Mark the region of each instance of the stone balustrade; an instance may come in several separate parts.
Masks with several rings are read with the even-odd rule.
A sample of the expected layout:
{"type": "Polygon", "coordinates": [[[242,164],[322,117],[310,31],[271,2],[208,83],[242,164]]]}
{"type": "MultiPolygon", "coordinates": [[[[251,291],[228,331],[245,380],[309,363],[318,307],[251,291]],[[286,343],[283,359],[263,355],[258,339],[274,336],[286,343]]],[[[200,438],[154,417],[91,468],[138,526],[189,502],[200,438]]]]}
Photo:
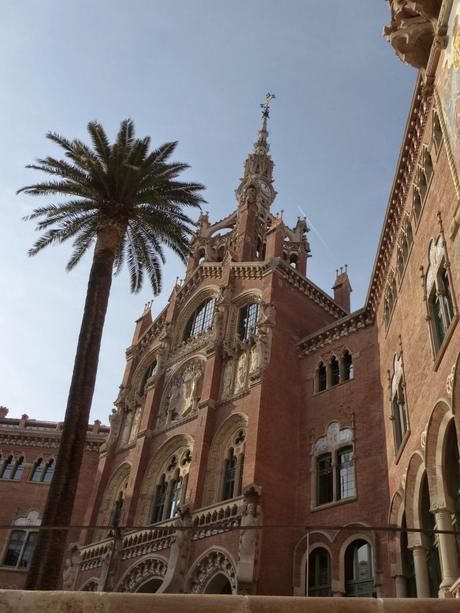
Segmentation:
{"type": "Polygon", "coordinates": [[[239,527],[243,511],[244,498],[242,496],[228,501],[222,502],[200,509],[193,513],[192,520],[194,529],[192,535],[192,540],[197,540],[232,530],[239,527]]]}

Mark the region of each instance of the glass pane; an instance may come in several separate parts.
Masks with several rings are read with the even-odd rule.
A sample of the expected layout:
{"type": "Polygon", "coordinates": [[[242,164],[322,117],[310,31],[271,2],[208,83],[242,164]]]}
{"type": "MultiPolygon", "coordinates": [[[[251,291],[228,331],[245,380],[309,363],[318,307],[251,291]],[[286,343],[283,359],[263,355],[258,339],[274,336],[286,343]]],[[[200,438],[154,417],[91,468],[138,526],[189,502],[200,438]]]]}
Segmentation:
{"type": "Polygon", "coordinates": [[[33,552],[37,541],[38,533],[32,532],[28,534],[28,538],[21,557],[19,564],[19,568],[28,568],[29,565],[32,558],[33,552]]]}
{"type": "Polygon", "coordinates": [[[337,359],[333,358],[331,361],[331,385],[335,385],[339,383],[340,378],[339,371],[339,363],[337,359]]]}
{"type": "Polygon", "coordinates": [[[223,500],[229,499],[233,497],[234,484],[235,480],[236,466],[237,459],[233,453],[231,456],[225,463],[224,481],[223,500]]]}
{"type": "Polygon", "coordinates": [[[10,478],[13,471],[14,465],[14,460],[12,455],[10,455],[5,461],[2,472],[1,477],[3,479],[8,479],[10,478]]]}
{"type": "Polygon", "coordinates": [[[152,523],[158,522],[162,520],[165,498],[166,491],[167,485],[163,480],[157,487],[152,516],[152,523]]]}
{"type": "Polygon", "coordinates": [[[49,483],[51,481],[54,474],[55,464],[53,459],[51,459],[47,464],[43,478],[43,482],[45,482],[49,483]]]}
{"type": "Polygon", "coordinates": [[[182,478],[177,478],[173,483],[171,491],[170,501],[169,502],[168,517],[171,518],[175,517],[178,506],[180,502],[182,486],[182,478]]]}
{"type": "Polygon", "coordinates": [[[11,566],[15,567],[17,565],[24,541],[26,532],[22,531],[13,531],[10,536],[8,544],[7,550],[3,564],[7,566],[11,566]]]}
{"type": "Polygon", "coordinates": [[[326,454],[319,457],[317,461],[317,493],[318,497],[317,504],[319,505],[334,501],[333,500],[333,482],[332,459],[331,454],[326,454]]]}
{"type": "Polygon", "coordinates": [[[42,467],[43,461],[40,457],[35,464],[31,477],[31,481],[40,481],[42,471],[42,467]]]}
{"type": "Polygon", "coordinates": [[[24,457],[20,457],[16,464],[14,472],[12,478],[19,481],[22,477],[22,475],[24,471],[24,457]]]}
{"type": "Polygon", "coordinates": [[[338,477],[337,492],[339,500],[350,497],[355,496],[355,478],[353,456],[353,451],[351,447],[338,451],[338,468],[337,466],[338,477]]]}
{"type": "Polygon", "coordinates": [[[331,596],[330,575],[330,557],[328,551],[322,548],[317,548],[309,555],[309,571],[308,594],[310,596],[331,596]]]}
{"type": "Polygon", "coordinates": [[[251,303],[246,305],[240,309],[239,330],[239,336],[242,341],[247,340],[255,330],[257,323],[259,311],[259,303],[251,303]]]}

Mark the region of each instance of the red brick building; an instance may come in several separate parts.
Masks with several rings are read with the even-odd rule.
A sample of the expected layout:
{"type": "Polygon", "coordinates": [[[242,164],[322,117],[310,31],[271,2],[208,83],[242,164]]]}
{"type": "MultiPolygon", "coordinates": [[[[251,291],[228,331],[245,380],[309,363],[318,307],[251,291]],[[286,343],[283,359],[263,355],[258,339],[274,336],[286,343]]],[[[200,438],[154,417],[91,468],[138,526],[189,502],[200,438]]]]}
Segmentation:
{"type": "MultiPolygon", "coordinates": [[[[0,530],[0,588],[21,588],[24,584],[27,569],[32,553],[38,527],[40,523],[48,491],[48,487],[54,472],[54,465],[61,434],[61,423],[33,420],[24,415],[19,419],[7,417],[8,409],[0,406],[0,448],[1,452],[0,465],[0,525],[9,527],[0,530]]],[[[88,430],[87,441],[78,489],[78,496],[72,519],[72,524],[79,524],[83,522],[86,505],[98,464],[98,449],[109,433],[109,428],[96,421],[88,430]]],[[[69,542],[78,540],[79,532],[75,531],[67,537],[69,542]]]]}
{"type": "Polygon", "coordinates": [[[459,370],[460,226],[460,2],[456,0],[391,0],[391,23],[384,32],[402,60],[418,68],[419,73],[365,304],[350,314],[350,284],[346,269],[338,272],[331,296],[308,280],[307,220],[299,219],[292,229],[274,211],[273,163],[269,155],[266,105],[258,140],[244,164],[244,175],[236,191],[236,209],[219,222],[201,215],[184,281],[174,287],[167,306],[153,322],[149,304],[137,323],[107,441],[101,450],[97,474],[84,521],[90,528],[81,538],[82,547],[67,560],[63,582],[65,588],[91,590],[370,596],[460,596],[458,523],[460,518],[460,375],[459,370]]]}

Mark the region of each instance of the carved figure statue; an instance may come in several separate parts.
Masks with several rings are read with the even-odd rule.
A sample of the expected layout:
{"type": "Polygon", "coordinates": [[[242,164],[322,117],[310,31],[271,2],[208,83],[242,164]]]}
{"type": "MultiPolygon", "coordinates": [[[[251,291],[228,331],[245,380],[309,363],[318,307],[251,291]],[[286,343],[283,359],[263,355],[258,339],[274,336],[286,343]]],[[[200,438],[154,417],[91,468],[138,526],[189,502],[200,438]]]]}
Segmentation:
{"type": "Polygon", "coordinates": [[[243,390],[246,386],[247,362],[248,360],[246,352],[243,352],[238,359],[238,363],[236,376],[235,387],[235,393],[238,393],[243,390]]]}
{"type": "Polygon", "coordinates": [[[250,364],[249,369],[250,375],[254,373],[260,368],[261,364],[261,350],[260,339],[257,339],[255,344],[251,347],[250,354],[250,364]]]}
{"type": "Polygon", "coordinates": [[[167,403],[167,409],[166,413],[169,421],[182,417],[190,413],[196,406],[198,398],[200,385],[203,373],[202,364],[198,361],[194,361],[176,375],[171,383],[167,403]]]}
{"type": "Polygon", "coordinates": [[[134,441],[138,432],[141,418],[142,414],[142,408],[143,407],[139,406],[135,410],[132,422],[131,429],[128,442],[130,443],[134,441]]]}
{"type": "Polygon", "coordinates": [[[74,589],[76,579],[78,574],[80,562],[80,550],[77,544],[73,544],[70,548],[69,555],[65,560],[65,564],[63,572],[62,585],[62,589],[66,591],[70,591],[74,589]]]}
{"type": "Polygon", "coordinates": [[[251,186],[246,190],[245,199],[246,204],[252,204],[256,202],[256,192],[255,187],[251,186]]]}
{"type": "Polygon", "coordinates": [[[232,394],[233,382],[233,362],[230,360],[228,360],[224,367],[222,389],[222,398],[226,399],[232,394]]]}
{"type": "Polygon", "coordinates": [[[257,529],[261,522],[261,507],[253,502],[248,502],[245,506],[241,520],[241,527],[239,549],[238,578],[238,583],[249,587],[255,579],[255,575],[257,554],[257,550],[259,539],[259,532],[257,529]]]}

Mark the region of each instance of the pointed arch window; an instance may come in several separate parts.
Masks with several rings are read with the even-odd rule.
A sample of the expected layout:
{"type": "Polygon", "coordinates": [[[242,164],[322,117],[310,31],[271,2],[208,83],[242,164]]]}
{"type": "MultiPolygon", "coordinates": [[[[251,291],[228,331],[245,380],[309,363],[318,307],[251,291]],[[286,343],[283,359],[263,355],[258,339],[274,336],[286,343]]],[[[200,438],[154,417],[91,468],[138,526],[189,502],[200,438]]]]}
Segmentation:
{"type": "Polygon", "coordinates": [[[326,390],[327,384],[327,373],[326,368],[323,362],[320,362],[320,363],[317,370],[317,391],[320,392],[326,390]]]}
{"type": "Polygon", "coordinates": [[[14,463],[14,459],[13,455],[9,455],[6,459],[2,467],[1,472],[1,479],[10,479],[15,465],[14,463]]]}
{"type": "Polygon", "coordinates": [[[393,424],[395,451],[398,454],[409,430],[405,391],[404,367],[403,365],[402,354],[394,355],[393,366],[393,371],[390,382],[391,402],[391,417],[393,424]]]}
{"type": "Polygon", "coordinates": [[[183,340],[195,337],[207,331],[211,328],[213,323],[216,299],[211,297],[202,302],[195,311],[188,321],[184,331],[183,340]]]}
{"type": "Polygon", "coordinates": [[[50,459],[47,463],[44,471],[42,481],[46,483],[47,483],[51,482],[53,475],[54,475],[55,465],[54,459],[50,459]]]}
{"type": "Polygon", "coordinates": [[[238,334],[241,341],[247,341],[251,336],[255,332],[259,316],[260,304],[257,302],[252,302],[241,307],[239,313],[238,334]]]}
{"type": "Polygon", "coordinates": [[[308,563],[308,596],[313,597],[327,597],[332,596],[331,585],[331,558],[329,553],[324,547],[317,547],[309,554],[308,563]]]}
{"type": "Polygon", "coordinates": [[[433,116],[433,126],[432,135],[436,150],[439,151],[443,138],[441,125],[438,113],[434,111],[433,116]]]}
{"type": "Polygon", "coordinates": [[[237,463],[237,458],[234,452],[233,447],[229,451],[228,457],[225,462],[224,473],[223,489],[223,493],[222,500],[230,499],[234,497],[235,480],[237,463]]]}
{"type": "Polygon", "coordinates": [[[16,481],[20,481],[22,477],[24,470],[24,456],[19,457],[19,458],[15,464],[14,470],[11,478],[16,481]]]}
{"type": "Polygon", "coordinates": [[[354,372],[353,359],[350,351],[346,350],[343,355],[343,378],[345,381],[352,380],[354,376],[354,372]]]}
{"type": "Polygon", "coordinates": [[[339,362],[335,356],[333,356],[330,363],[330,376],[331,386],[334,386],[340,383],[340,369],[339,362]]]}
{"type": "Polygon", "coordinates": [[[165,480],[165,475],[163,474],[156,488],[156,492],[152,511],[151,522],[154,523],[158,522],[162,520],[165,502],[167,488],[167,484],[165,480]]]}
{"type": "Polygon", "coordinates": [[[142,397],[144,395],[145,387],[147,383],[147,382],[153,375],[156,371],[157,365],[157,361],[155,358],[146,369],[142,377],[141,382],[139,388],[139,393],[142,397]]]}
{"type": "Polygon", "coordinates": [[[43,460],[44,459],[40,458],[35,462],[30,478],[30,480],[34,482],[40,482],[41,480],[42,473],[43,469],[43,460]]]}
{"type": "Polygon", "coordinates": [[[348,546],[345,553],[345,587],[347,596],[356,597],[372,597],[374,594],[374,584],[371,546],[368,542],[362,539],[357,539],[348,546]]]}
{"type": "Polygon", "coordinates": [[[350,446],[342,448],[337,451],[337,468],[336,466],[337,474],[337,499],[341,500],[355,496],[355,474],[353,456],[353,448],[350,446]]]}

